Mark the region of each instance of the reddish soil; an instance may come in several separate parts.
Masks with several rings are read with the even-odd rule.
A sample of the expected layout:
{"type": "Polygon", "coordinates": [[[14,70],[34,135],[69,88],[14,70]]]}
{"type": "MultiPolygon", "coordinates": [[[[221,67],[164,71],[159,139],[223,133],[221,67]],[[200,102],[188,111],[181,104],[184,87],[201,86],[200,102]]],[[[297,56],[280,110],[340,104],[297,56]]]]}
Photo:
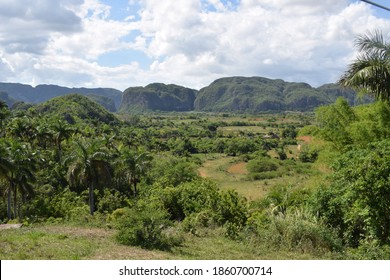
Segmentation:
{"type": "Polygon", "coordinates": [[[242,162],[234,164],[233,165],[229,167],[227,171],[232,174],[240,174],[244,175],[248,173],[246,169],[246,164],[245,162],[242,162]]]}
{"type": "Polygon", "coordinates": [[[298,139],[296,140],[300,140],[305,142],[306,143],[310,143],[313,139],[313,137],[311,136],[301,136],[296,138],[298,139]]]}

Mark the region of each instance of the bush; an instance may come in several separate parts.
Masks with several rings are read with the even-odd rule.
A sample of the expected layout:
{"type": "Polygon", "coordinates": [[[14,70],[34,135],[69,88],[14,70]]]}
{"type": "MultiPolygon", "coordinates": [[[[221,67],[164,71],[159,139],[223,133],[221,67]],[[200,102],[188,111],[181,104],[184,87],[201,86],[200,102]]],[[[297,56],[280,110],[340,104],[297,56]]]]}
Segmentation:
{"type": "Polygon", "coordinates": [[[124,215],[121,216],[117,222],[118,232],[115,239],[121,244],[133,246],[139,246],[146,249],[150,249],[169,250],[171,247],[179,245],[182,241],[180,237],[172,233],[171,229],[172,223],[169,219],[169,215],[167,211],[163,209],[150,205],[131,208],[127,208],[124,215]]]}
{"type": "Polygon", "coordinates": [[[273,214],[269,212],[265,214],[258,213],[254,213],[248,221],[245,239],[249,240],[254,244],[261,246],[266,246],[275,250],[281,249],[294,251],[298,250],[304,253],[319,254],[321,255],[330,252],[342,250],[342,245],[340,240],[334,232],[328,228],[306,209],[296,209],[291,211],[287,211],[285,214],[281,213],[273,214]]]}
{"type": "Polygon", "coordinates": [[[265,157],[261,158],[255,159],[249,161],[247,167],[248,171],[252,173],[257,173],[270,171],[274,171],[278,169],[278,165],[276,161],[273,159],[265,157]]]}
{"type": "Polygon", "coordinates": [[[115,210],[121,207],[125,206],[125,200],[123,196],[117,191],[116,190],[104,189],[104,191],[99,196],[98,202],[98,206],[97,210],[101,213],[111,213],[115,210]]]}
{"type": "Polygon", "coordinates": [[[303,162],[314,162],[316,161],[318,157],[318,153],[319,153],[317,149],[311,148],[309,146],[305,145],[303,145],[301,150],[299,154],[299,159],[303,162]]]}
{"type": "Polygon", "coordinates": [[[357,247],[363,242],[368,239],[378,241],[381,245],[390,243],[390,164],[390,140],[369,145],[366,149],[355,149],[339,157],[333,167],[334,171],[330,186],[322,186],[313,197],[313,201],[314,211],[318,212],[321,217],[323,217],[327,224],[338,230],[339,236],[343,238],[344,242],[350,246],[357,247]]]}
{"type": "Polygon", "coordinates": [[[222,193],[218,202],[217,207],[217,213],[218,221],[220,224],[225,226],[227,236],[235,238],[241,230],[245,225],[247,220],[248,210],[245,197],[240,196],[236,191],[230,190],[229,191],[222,193]]]}
{"type": "Polygon", "coordinates": [[[154,188],[150,196],[156,198],[163,203],[163,207],[168,211],[171,220],[181,221],[193,213],[198,213],[204,210],[211,209],[215,209],[215,205],[219,199],[218,189],[214,183],[208,180],[203,179],[199,179],[191,182],[184,183],[176,187],[154,188]]]}

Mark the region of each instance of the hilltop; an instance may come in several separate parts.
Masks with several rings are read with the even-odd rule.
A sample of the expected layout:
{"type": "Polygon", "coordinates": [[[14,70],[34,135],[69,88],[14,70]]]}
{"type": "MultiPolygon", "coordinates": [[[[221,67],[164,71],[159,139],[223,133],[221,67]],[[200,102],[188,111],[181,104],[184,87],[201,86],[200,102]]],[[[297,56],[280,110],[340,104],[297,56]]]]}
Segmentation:
{"type": "Polygon", "coordinates": [[[92,121],[96,122],[107,123],[105,124],[113,123],[117,123],[118,119],[111,113],[107,111],[104,107],[84,96],[76,94],[68,94],[70,95],[61,96],[53,98],[45,102],[34,106],[35,111],[46,116],[50,117],[55,116],[67,121],[69,123],[74,123],[80,120],[84,122],[92,121]]]}
{"type": "Polygon", "coordinates": [[[157,111],[192,111],[194,102],[196,97],[196,90],[172,84],[167,85],[159,83],[148,84],[146,87],[131,87],[125,90],[123,96],[120,111],[121,112],[157,111]]]}

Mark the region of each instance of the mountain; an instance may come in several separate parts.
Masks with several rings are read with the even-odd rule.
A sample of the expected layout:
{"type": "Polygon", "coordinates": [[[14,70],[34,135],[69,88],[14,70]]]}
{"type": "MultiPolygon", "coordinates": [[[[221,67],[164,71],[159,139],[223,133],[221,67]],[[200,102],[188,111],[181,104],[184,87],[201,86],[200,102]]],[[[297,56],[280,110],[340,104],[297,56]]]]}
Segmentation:
{"type": "Polygon", "coordinates": [[[194,89],[172,84],[153,83],[143,87],[130,87],[123,92],[108,88],[69,88],[52,85],[41,85],[34,87],[28,85],[8,83],[0,83],[0,99],[6,102],[9,106],[15,104],[22,108],[26,105],[17,101],[32,103],[40,103],[55,97],[75,93],[83,95],[100,104],[109,111],[114,112],[118,111],[122,113],[136,113],[154,111],[176,111],[225,112],[248,113],[291,111],[310,111],[319,106],[333,103],[339,97],[345,97],[352,106],[373,101],[367,97],[359,99],[353,90],[344,89],[335,84],[326,84],[315,88],[306,83],[286,82],[280,79],[270,79],[262,77],[227,77],[216,80],[199,91],[194,89]]]}
{"type": "Polygon", "coordinates": [[[16,101],[16,100],[9,96],[7,92],[1,91],[0,92],[0,100],[4,101],[7,105],[9,107],[11,107],[16,101]]]}
{"type": "Polygon", "coordinates": [[[230,77],[218,79],[208,86],[201,89],[197,95],[194,105],[195,111],[226,112],[243,112],[254,113],[266,111],[283,111],[287,110],[300,111],[308,111],[313,109],[318,106],[332,103],[340,96],[346,97],[352,104],[356,103],[356,96],[354,92],[350,90],[345,90],[333,84],[317,88],[313,88],[309,84],[288,82],[278,79],[275,80],[261,77],[230,77]]]}
{"type": "Polygon", "coordinates": [[[146,87],[131,87],[125,90],[123,94],[122,101],[119,111],[122,112],[129,112],[160,111],[192,111],[196,95],[196,90],[172,84],[168,85],[160,83],[148,84],[146,87]]]}
{"type": "MultiPolygon", "coordinates": [[[[15,83],[0,83],[0,91],[8,93],[9,97],[16,100],[23,101],[27,103],[40,103],[48,100],[55,97],[75,93],[83,95],[89,95],[93,99],[98,102],[102,102],[102,105],[106,107],[108,104],[113,102],[115,105],[115,110],[111,110],[116,112],[116,108],[119,108],[122,96],[122,92],[118,90],[109,88],[71,88],[63,87],[55,85],[39,85],[35,87],[28,85],[21,84],[15,83]],[[113,101],[108,101],[107,97],[112,100],[113,101]]],[[[108,105],[109,108],[112,105],[108,105]]]]}
{"type": "Polygon", "coordinates": [[[36,112],[49,117],[58,117],[65,120],[70,123],[75,123],[79,121],[86,122],[97,122],[109,124],[110,123],[118,123],[119,121],[115,115],[109,112],[104,107],[85,96],[77,94],[68,94],[70,95],[61,96],[53,98],[40,104],[35,105],[34,108],[36,112]]]}

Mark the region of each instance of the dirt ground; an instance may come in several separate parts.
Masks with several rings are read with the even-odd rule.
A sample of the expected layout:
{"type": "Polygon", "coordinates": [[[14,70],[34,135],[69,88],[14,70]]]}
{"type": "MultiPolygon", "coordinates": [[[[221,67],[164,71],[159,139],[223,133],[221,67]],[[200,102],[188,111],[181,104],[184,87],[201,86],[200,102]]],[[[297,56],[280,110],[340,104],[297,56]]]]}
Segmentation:
{"type": "Polygon", "coordinates": [[[22,224],[0,224],[0,230],[5,229],[19,228],[22,227],[22,224]]]}
{"type": "Polygon", "coordinates": [[[246,163],[245,162],[242,162],[234,164],[233,165],[229,167],[227,171],[232,174],[238,174],[243,175],[248,174],[246,167],[246,163]]]}

